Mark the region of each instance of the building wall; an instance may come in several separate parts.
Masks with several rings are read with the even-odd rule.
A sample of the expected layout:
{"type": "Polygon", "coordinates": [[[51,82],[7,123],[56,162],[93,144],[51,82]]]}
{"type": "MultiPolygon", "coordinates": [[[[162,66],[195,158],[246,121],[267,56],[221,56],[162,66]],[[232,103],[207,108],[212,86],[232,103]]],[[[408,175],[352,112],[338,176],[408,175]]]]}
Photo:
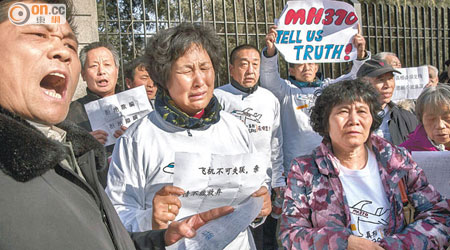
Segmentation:
{"type": "MultiPolygon", "coordinates": [[[[76,14],[75,17],[75,23],[77,27],[77,36],[79,44],[79,51],[86,45],[92,42],[99,40],[98,27],[97,8],[97,4],[95,0],[75,0],[74,5],[76,14]]],[[[73,100],[75,100],[85,95],[86,93],[86,84],[80,75],[78,84],[73,100]]]]}

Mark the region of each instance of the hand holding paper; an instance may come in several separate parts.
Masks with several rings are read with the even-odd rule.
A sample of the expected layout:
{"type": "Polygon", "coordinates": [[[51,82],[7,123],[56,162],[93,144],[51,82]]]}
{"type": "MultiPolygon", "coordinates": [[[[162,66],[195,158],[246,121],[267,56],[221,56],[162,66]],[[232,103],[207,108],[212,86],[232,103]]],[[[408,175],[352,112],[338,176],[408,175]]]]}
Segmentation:
{"type": "Polygon", "coordinates": [[[152,109],[147,97],[146,91],[144,86],[141,86],[124,91],[114,95],[105,97],[95,101],[90,102],[84,105],[89,119],[90,124],[93,130],[103,130],[106,134],[106,140],[103,134],[101,138],[96,136],[96,139],[106,146],[114,144],[116,140],[124,131],[123,126],[130,126],[131,124],[149,113],[152,109]]]}
{"type": "Polygon", "coordinates": [[[234,211],[234,208],[230,206],[225,206],[223,207],[215,208],[199,214],[194,215],[180,222],[175,221],[169,225],[168,229],[165,234],[165,240],[166,246],[172,245],[179,240],[184,237],[189,238],[196,236],[196,230],[210,221],[214,220],[225,215],[229,214],[234,211]]]}
{"type": "Polygon", "coordinates": [[[116,130],[114,134],[115,139],[116,138],[120,138],[119,137],[124,134],[127,129],[127,127],[122,125],[120,128],[121,129],[116,130]]]}
{"type": "Polygon", "coordinates": [[[234,207],[234,212],[227,215],[213,220],[198,229],[195,237],[187,239],[183,239],[169,247],[166,248],[169,250],[179,250],[194,249],[198,250],[221,249],[225,248],[231,241],[237,237],[239,233],[243,231],[256,217],[257,213],[261,210],[263,201],[261,197],[251,197],[234,207]]]}
{"type": "Polygon", "coordinates": [[[158,191],[155,195],[153,199],[152,224],[152,229],[164,229],[168,227],[169,222],[175,220],[175,218],[178,214],[179,210],[181,207],[181,203],[178,196],[184,194],[184,190],[178,187],[172,186],[165,186],[158,191]]]}
{"type": "Polygon", "coordinates": [[[98,141],[102,144],[105,145],[106,141],[107,141],[108,133],[103,130],[96,130],[89,133],[98,141]]]}
{"type": "Polygon", "coordinates": [[[272,209],[271,198],[267,188],[263,186],[264,187],[262,187],[252,194],[252,197],[263,197],[263,199],[264,199],[262,208],[259,214],[258,213],[258,217],[263,217],[268,216],[271,212],[272,209]]]}

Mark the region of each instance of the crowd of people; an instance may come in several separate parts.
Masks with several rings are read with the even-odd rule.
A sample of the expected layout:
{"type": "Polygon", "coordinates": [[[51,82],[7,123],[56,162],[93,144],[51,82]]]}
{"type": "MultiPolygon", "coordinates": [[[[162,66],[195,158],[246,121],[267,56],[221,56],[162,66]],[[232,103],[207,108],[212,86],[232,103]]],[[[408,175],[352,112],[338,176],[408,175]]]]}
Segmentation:
{"type": "Polygon", "coordinates": [[[0,142],[0,184],[3,188],[0,198],[0,249],[163,249],[185,238],[193,238],[198,229],[207,223],[234,212],[234,207],[225,206],[198,213],[179,221],[175,220],[182,207],[179,197],[186,191],[173,185],[173,173],[165,169],[174,165],[176,152],[229,155],[263,153],[268,166],[263,182],[251,196],[263,199],[262,206],[255,220],[229,242],[225,249],[393,249],[446,249],[450,244],[450,200],[428,182],[424,172],[412,159],[410,151],[446,151],[450,149],[450,89],[447,71],[440,75],[435,67],[428,65],[430,81],[416,100],[404,100],[412,105],[407,108],[392,101],[395,88],[394,76],[402,65],[396,54],[384,52],[372,56],[361,34],[354,35],[353,42],[358,54],[349,73],[335,79],[325,78],[318,72],[319,63],[289,64],[289,79],[282,79],[279,72],[279,54],[275,46],[277,37],[276,26],[269,27],[263,51],[250,44],[238,45],[229,55],[231,82],[214,90],[216,75],[223,62],[220,39],[210,27],[186,23],[160,31],[149,39],[145,53],[124,67],[126,85],[129,89],[144,85],[152,111],[128,127],[123,126],[114,133],[116,144],[105,148],[108,132],[92,129],[84,104],[116,94],[120,59],[116,49],[108,43],[94,42],[84,47],[78,57],[78,44],[70,0],[55,1],[66,5],[66,24],[35,24],[18,26],[8,21],[7,10],[16,0],[0,1],[0,56],[4,59],[0,65],[0,142]],[[72,102],[79,76],[87,83],[86,96],[72,102]]]}

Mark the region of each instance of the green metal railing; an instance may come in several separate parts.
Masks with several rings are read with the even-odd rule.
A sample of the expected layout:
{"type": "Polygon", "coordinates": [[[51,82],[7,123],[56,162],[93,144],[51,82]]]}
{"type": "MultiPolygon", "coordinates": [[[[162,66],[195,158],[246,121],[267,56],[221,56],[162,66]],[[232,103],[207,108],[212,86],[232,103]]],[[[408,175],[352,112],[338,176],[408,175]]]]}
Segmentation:
{"type": "MultiPolygon", "coordinates": [[[[223,61],[221,69],[217,73],[216,85],[226,84],[229,80],[228,65],[228,55],[235,46],[245,43],[249,43],[263,49],[265,35],[269,28],[279,16],[285,4],[286,0],[168,0],[164,1],[154,0],[119,0],[113,1],[97,0],[99,38],[115,45],[120,53],[122,66],[143,53],[146,45],[146,39],[162,29],[175,26],[181,22],[193,22],[212,26],[223,41],[223,61]]],[[[383,4],[369,4],[351,0],[360,18],[363,33],[367,42],[367,47],[373,54],[383,51],[395,52],[401,60],[404,66],[408,67],[431,64],[443,71],[443,62],[450,57],[449,23],[450,7],[445,8],[416,6],[395,6],[383,4]]],[[[344,73],[350,66],[342,63],[321,64],[321,70],[326,77],[335,78],[344,73]]],[[[280,59],[280,71],[282,76],[286,78],[287,72],[286,63],[280,59]]],[[[121,67],[121,76],[123,85],[123,67],[121,67]]]]}

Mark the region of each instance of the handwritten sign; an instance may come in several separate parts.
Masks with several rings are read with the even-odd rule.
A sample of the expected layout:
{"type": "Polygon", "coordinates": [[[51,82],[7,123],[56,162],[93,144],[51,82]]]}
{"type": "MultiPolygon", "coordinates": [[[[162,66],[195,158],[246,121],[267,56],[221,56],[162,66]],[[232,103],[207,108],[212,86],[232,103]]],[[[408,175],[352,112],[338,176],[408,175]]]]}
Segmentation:
{"type": "Polygon", "coordinates": [[[281,15],[277,25],[277,38],[275,42],[275,46],[289,63],[328,62],[344,62],[356,59],[357,55],[357,51],[352,42],[353,36],[357,34],[358,18],[353,7],[345,2],[326,0],[313,0],[309,1],[288,1],[281,15]]]}
{"type": "Polygon", "coordinates": [[[113,136],[115,131],[120,129],[122,125],[129,127],[134,122],[149,113],[152,109],[147,97],[145,88],[144,85],[110,96],[85,104],[85,108],[92,128],[94,130],[103,130],[109,134],[105,146],[106,146],[116,143],[116,138],[113,136]]]}
{"type": "Polygon", "coordinates": [[[420,94],[429,81],[428,68],[427,66],[423,66],[419,67],[403,68],[397,69],[402,74],[394,74],[395,84],[396,84],[394,92],[392,99],[394,102],[399,100],[408,99],[417,99],[420,94]]]}
{"type": "Polygon", "coordinates": [[[270,163],[268,156],[261,153],[253,153],[234,155],[219,155],[203,153],[175,153],[175,165],[173,179],[173,185],[183,188],[185,192],[184,196],[179,197],[182,205],[178,215],[176,219],[181,219],[188,216],[214,208],[227,205],[235,206],[245,200],[254,192],[264,185],[267,176],[266,172],[270,163]]]}

